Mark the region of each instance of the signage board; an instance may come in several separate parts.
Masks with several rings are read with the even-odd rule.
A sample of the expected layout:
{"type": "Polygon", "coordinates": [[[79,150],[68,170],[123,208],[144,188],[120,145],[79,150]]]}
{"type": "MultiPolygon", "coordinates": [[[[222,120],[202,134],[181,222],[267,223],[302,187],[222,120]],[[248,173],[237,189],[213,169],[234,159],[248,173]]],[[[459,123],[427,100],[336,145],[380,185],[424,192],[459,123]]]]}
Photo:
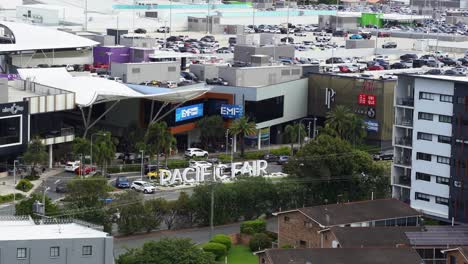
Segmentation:
{"type": "Polygon", "coordinates": [[[0,116],[7,116],[14,115],[23,114],[25,113],[25,109],[26,103],[24,102],[14,102],[16,103],[0,104],[0,116]]]}
{"type": "Polygon", "coordinates": [[[372,120],[365,120],[364,122],[366,125],[366,130],[369,132],[378,132],[379,128],[379,126],[378,121],[372,120]]]}
{"type": "Polygon", "coordinates": [[[203,116],[203,104],[201,103],[199,104],[198,104],[182,107],[176,109],[176,116],[175,121],[178,122],[188,120],[199,117],[203,116]]]}
{"type": "Polygon", "coordinates": [[[243,106],[241,105],[237,105],[223,104],[221,107],[221,116],[225,118],[233,118],[233,119],[242,117],[243,115],[243,106]]]}

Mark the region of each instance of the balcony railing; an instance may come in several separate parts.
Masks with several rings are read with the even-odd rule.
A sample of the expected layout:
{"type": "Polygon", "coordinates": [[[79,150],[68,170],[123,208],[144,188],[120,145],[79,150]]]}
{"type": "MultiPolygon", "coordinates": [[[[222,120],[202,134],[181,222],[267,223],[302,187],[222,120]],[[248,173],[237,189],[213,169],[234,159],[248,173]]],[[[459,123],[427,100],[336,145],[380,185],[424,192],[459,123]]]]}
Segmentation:
{"type": "Polygon", "coordinates": [[[397,105],[408,106],[413,107],[414,105],[414,98],[410,97],[398,97],[397,100],[397,105]]]}
{"type": "Polygon", "coordinates": [[[400,175],[402,176],[398,176],[398,180],[397,184],[407,186],[411,186],[411,177],[408,175],[400,175]]]}
{"type": "Polygon", "coordinates": [[[42,140],[44,145],[50,145],[62,143],[70,142],[74,140],[75,133],[73,127],[66,127],[68,128],[63,128],[59,131],[54,131],[50,133],[45,136],[45,139],[42,140]]]}
{"type": "Polygon", "coordinates": [[[398,125],[410,127],[414,126],[413,125],[413,120],[412,118],[408,118],[398,119],[397,117],[395,124],[398,125]]]}
{"type": "Polygon", "coordinates": [[[412,146],[412,137],[396,137],[395,140],[395,144],[398,145],[408,146],[412,146]]]}
{"type": "Polygon", "coordinates": [[[411,166],[411,157],[407,156],[409,157],[398,157],[394,158],[394,164],[406,166],[411,166]]]}

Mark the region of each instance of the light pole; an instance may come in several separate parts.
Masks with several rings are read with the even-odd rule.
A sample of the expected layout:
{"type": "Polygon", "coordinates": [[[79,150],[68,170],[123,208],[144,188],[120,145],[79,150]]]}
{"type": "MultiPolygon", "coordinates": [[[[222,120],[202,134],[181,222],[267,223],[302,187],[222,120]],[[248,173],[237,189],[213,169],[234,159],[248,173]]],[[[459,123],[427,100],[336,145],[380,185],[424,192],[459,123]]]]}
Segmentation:
{"type": "Polygon", "coordinates": [[[108,75],[110,75],[111,65],[111,54],[112,56],[113,52],[108,51],[110,52],[106,52],[106,53],[108,56],[108,75]]]}
{"type": "Polygon", "coordinates": [[[212,179],[211,183],[210,206],[210,240],[213,236],[214,228],[214,191],[215,173],[215,164],[216,163],[212,162],[212,179]]]}
{"type": "Polygon", "coordinates": [[[108,134],[106,133],[96,132],[91,135],[90,150],[90,164],[91,168],[93,165],[93,161],[92,157],[93,153],[93,136],[96,135],[106,136],[108,134]]]}
{"type": "Polygon", "coordinates": [[[226,142],[225,154],[229,153],[228,152],[228,143],[229,145],[228,139],[229,133],[229,129],[227,129],[225,134],[226,142]]]}
{"type": "Polygon", "coordinates": [[[288,3],[287,10],[287,28],[286,26],[287,34],[286,43],[289,44],[289,16],[290,12],[289,14],[290,10],[290,0],[288,0],[287,5],[288,3]]]}
{"type": "Polygon", "coordinates": [[[12,209],[14,213],[15,208],[16,196],[16,164],[18,161],[19,160],[14,160],[13,169],[14,182],[13,199],[13,205],[12,209]]]}
{"type": "Polygon", "coordinates": [[[43,181],[44,187],[42,200],[43,208],[43,213],[44,217],[46,215],[46,211],[45,196],[47,191],[50,190],[50,187],[46,187],[44,179],[43,181]]]}
{"type": "MultiPolygon", "coordinates": [[[[144,155],[144,150],[140,150],[141,154],[141,180],[143,180],[143,171],[144,155]]],[[[159,173],[159,170],[158,171],[159,173]]]]}
{"type": "Polygon", "coordinates": [[[87,29],[88,17],[88,0],[85,0],[85,19],[84,28],[86,32],[88,28],[87,29]]]}
{"type": "MultiPolygon", "coordinates": [[[[170,0],[170,7],[169,22],[169,33],[171,32],[172,28],[172,0],[170,0]]],[[[167,31],[166,27],[165,29],[165,33],[167,31]]],[[[166,40],[166,37],[165,38],[166,40]]]]}
{"type": "Polygon", "coordinates": [[[206,23],[207,33],[209,36],[210,32],[209,26],[210,22],[209,24],[210,8],[210,4],[209,0],[207,0],[207,18],[206,23]]]}
{"type": "Polygon", "coordinates": [[[82,160],[83,154],[78,155],[80,156],[80,162],[78,170],[79,170],[79,175],[82,180],[83,178],[82,176],[83,164],[82,160]]]}
{"type": "Polygon", "coordinates": [[[231,136],[231,165],[233,162],[233,157],[234,143],[234,138],[235,134],[232,138],[231,136]]]}

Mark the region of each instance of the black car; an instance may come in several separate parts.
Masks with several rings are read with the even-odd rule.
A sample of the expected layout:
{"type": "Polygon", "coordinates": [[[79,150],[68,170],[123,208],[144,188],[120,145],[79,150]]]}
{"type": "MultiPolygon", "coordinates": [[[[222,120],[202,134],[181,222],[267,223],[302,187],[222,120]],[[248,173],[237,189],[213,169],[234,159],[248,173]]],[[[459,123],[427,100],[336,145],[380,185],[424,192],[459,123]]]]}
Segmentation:
{"type": "Polygon", "coordinates": [[[382,48],[386,49],[389,48],[397,48],[397,43],[395,42],[386,42],[388,43],[384,43],[382,46],[382,48]]]}
{"type": "Polygon", "coordinates": [[[430,75],[440,75],[444,73],[439,69],[432,69],[426,72],[425,73],[425,74],[430,75]]]}
{"type": "Polygon", "coordinates": [[[291,37],[285,37],[281,39],[281,42],[288,43],[294,43],[294,39],[291,37]]]}
{"type": "Polygon", "coordinates": [[[134,33],[141,34],[146,34],[147,32],[148,31],[142,28],[138,28],[134,30],[134,33]]]}
{"type": "Polygon", "coordinates": [[[408,68],[407,65],[400,62],[397,62],[393,64],[389,67],[392,69],[404,69],[408,68]]]}
{"type": "Polygon", "coordinates": [[[459,58],[458,60],[461,64],[462,65],[464,66],[468,66],[468,59],[466,58],[459,58]]]}
{"type": "Polygon", "coordinates": [[[200,41],[209,42],[215,42],[215,37],[213,36],[205,36],[201,38],[200,41]]]}
{"type": "Polygon", "coordinates": [[[215,78],[211,79],[206,79],[206,83],[210,85],[222,85],[227,86],[228,84],[229,83],[224,80],[225,79],[219,78],[215,78]]]}
{"type": "Polygon", "coordinates": [[[342,63],[344,63],[343,59],[338,57],[334,57],[330,58],[326,60],[326,64],[342,63]]]}
{"type": "Polygon", "coordinates": [[[466,76],[462,73],[454,70],[446,70],[444,73],[444,75],[455,76],[466,76]]]}
{"type": "Polygon", "coordinates": [[[231,45],[233,45],[237,43],[237,38],[235,37],[231,37],[228,39],[228,43],[231,45]]]}
{"type": "Polygon", "coordinates": [[[271,154],[265,154],[263,157],[263,159],[267,161],[268,162],[277,162],[279,157],[277,155],[271,154]]]}
{"type": "Polygon", "coordinates": [[[401,55],[400,58],[402,61],[406,61],[411,60],[418,59],[418,56],[415,54],[403,54],[405,55],[401,55]]]}
{"type": "Polygon", "coordinates": [[[197,81],[199,80],[197,76],[194,74],[190,72],[181,72],[180,74],[182,75],[180,76],[187,80],[197,81]]]}
{"type": "Polygon", "coordinates": [[[421,59],[417,59],[413,60],[413,68],[421,68],[423,66],[427,65],[427,60],[421,59]]]}
{"type": "Polygon", "coordinates": [[[394,155],[393,152],[393,150],[388,150],[390,151],[381,151],[378,153],[373,155],[373,159],[376,160],[392,160],[394,155]]]}
{"type": "Polygon", "coordinates": [[[452,59],[447,57],[442,57],[444,58],[440,58],[439,61],[441,61],[441,62],[445,64],[443,65],[449,66],[453,66],[457,65],[457,62],[456,61],[452,59]]]}
{"type": "Polygon", "coordinates": [[[345,37],[349,34],[347,32],[342,30],[337,30],[339,31],[335,31],[332,35],[335,37],[345,37]]]}
{"type": "Polygon", "coordinates": [[[181,41],[182,39],[180,37],[176,36],[171,36],[167,38],[166,41],[169,42],[181,41]]]}

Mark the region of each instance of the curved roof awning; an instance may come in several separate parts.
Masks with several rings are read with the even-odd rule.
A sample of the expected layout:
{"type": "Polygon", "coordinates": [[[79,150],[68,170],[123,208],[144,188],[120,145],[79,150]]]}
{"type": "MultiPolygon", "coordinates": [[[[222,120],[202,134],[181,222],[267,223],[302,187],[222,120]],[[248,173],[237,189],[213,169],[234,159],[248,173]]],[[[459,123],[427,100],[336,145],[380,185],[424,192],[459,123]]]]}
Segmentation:
{"type": "Polygon", "coordinates": [[[35,68],[31,69],[18,69],[18,73],[23,80],[29,79],[33,82],[47,86],[75,93],[76,103],[78,106],[85,107],[98,103],[135,98],[144,98],[171,103],[178,103],[186,101],[202,95],[211,89],[203,85],[192,87],[181,87],[173,89],[135,85],[128,85],[102,78],[89,76],[80,76],[74,77],[64,68],[35,68]]]}
{"type": "Polygon", "coordinates": [[[33,50],[64,49],[92,47],[98,45],[99,43],[86,38],[62,31],[23,23],[1,21],[0,26],[9,29],[15,38],[15,43],[9,44],[0,44],[0,52],[28,51],[33,50]]]}

